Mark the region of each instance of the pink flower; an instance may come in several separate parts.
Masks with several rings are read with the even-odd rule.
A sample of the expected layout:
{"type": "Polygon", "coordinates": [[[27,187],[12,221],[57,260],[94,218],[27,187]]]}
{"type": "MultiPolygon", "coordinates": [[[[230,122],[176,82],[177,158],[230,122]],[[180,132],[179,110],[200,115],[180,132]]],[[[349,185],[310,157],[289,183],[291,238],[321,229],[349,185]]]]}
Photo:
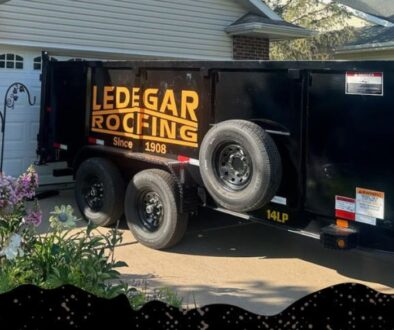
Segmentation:
{"type": "Polygon", "coordinates": [[[31,213],[24,217],[24,219],[25,223],[29,225],[34,225],[32,226],[37,227],[41,224],[42,220],[42,212],[39,210],[34,210],[36,211],[32,211],[31,213]]]}
{"type": "Polygon", "coordinates": [[[16,181],[15,189],[16,195],[16,200],[21,201],[26,198],[29,199],[33,198],[35,195],[36,188],[38,187],[38,176],[34,168],[35,167],[30,166],[26,172],[26,173],[22,174],[16,181]]]}
{"type": "Polygon", "coordinates": [[[12,177],[3,175],[1,172],[0,177],[0,209],[2,210],[6,208],[12,208],[20,204],[26,199],[31,199],[35,196],[36,190],[38,186],[38,176],[34,168],[35,167],[30,166],[27,171],[16,179],[12,177]]]}

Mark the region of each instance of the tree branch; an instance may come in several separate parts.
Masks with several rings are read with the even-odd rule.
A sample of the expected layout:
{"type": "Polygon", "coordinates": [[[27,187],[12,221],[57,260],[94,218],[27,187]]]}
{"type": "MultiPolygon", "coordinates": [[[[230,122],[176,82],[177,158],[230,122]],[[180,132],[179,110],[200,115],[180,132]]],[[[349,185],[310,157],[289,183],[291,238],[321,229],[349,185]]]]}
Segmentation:
{"type": "Polygon", "coordinates": [[[327,11],[327,9],[325,6],[324,8],[313,11],[312,11],[301,16],[291,21],[290,22],[290,23],[294,23],[306,17],[314,15],[319,13],[320,12],[327,11]]]}

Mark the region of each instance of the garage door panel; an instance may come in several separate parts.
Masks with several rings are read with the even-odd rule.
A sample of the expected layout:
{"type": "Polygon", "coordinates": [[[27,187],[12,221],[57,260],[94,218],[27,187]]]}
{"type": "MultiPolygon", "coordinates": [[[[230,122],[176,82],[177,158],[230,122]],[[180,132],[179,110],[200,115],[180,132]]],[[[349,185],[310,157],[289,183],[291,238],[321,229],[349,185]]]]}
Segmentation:
{"type": "Polygon", "coordinates": [[[23,171],[23,158],[22,160],[19,156],[18,158],[8,158],[4,160],[3,168],[6,175],[16,176],[20,175],[21,171],[23,171]]]}
{"type": "MultiPolygon", "coordinates": [[[[8,174],[16,176],[25,171],[28,166],[36,161],[36,151],[37,145],[36,140],[39,128],[40,106],[41,87],[40,76],[41,72],[33,69],[34,67],[33,63],[35,58],[41,55],[40,51],[15,49],[11,47],[1,47],[0,54],[9,53],[15,54],[23,57],[23,69],[0,69],[0,111],[3,109],[5,92],[12,83],[18,82],[26,85],[30,92],[31,96],[36,98],[36,104],[32,106],[29,105],[27,93],[19,93],[18,98],[13,109],[7,109],[5,145],[4,170],[8,174]]],[[[67,165],[63,163],[57,163],[48,165],[36,167],[39,175],[41,184],[62,183],[72,181],[72,177],[63,177],[55,178],[52,174],[54,168],[63,168],[67,165]]],[[[63,60],[67,60],[70,58],[64,57],[63,60]]],[[[1,145],[1,133],[0,135],[0,147],[1,145]]]]}
{"type": "Polygon", "coordinates": [[[7,122],[6,130],[6,146],[9,147],[10,143],[15,142],[19,142],[23,143],[26,139],[25,134],[26,129],[26,125],[24,122],[14,123],[7,122]]]}
{"type": "Polygon", "coordinates": [[[34,141],[34,148],[38,147],[37,146],[36,142],[37,134],[39,130],[39,122],[35,122],[30,125],[29,124],[28,131],[28,139],[34,141]]]}
{"type": "MultiPolygon", "coordinates": [[[[23,83],[29,90],[32,98],[36,97],[36,105],[30,106],[28,100],[28,96],[26,92],[18,93],[18,99],[15,103],[14,108],[7,109],[6,122],[4,154],[4,172],[9,175],[17,176],[24,172],[28,166],[36,161],[36,137],[38,133],[40,110],[40,71],[33,71],[33,58],[40,56],[40,52],[14,50],[1,48],[0,53],[12,53],[22,56],[24,60],[24,70],[10,69],[0,69],[0,110],[3,110],[5,94],[10,85],[16,82],[23,83]]],[[[52,170],[47,167],[41,173],[50,180],[52,170]]],[[[1,134],[0,136],[0,147],[1,145],[1,134]]]]}
{"type": "Polygon", "coordinates": [[[6,124],[7,130],[11,123],[26,123],[30,125],[34,124],[39,122],[39,110],[38,108],[34,109],[33,107],[29,109],[24,108],[24,109],[16,107],[14,108],[16,109],[11,109],[7,110],[7,118],[6,116],[7,121],[6,124]]]}

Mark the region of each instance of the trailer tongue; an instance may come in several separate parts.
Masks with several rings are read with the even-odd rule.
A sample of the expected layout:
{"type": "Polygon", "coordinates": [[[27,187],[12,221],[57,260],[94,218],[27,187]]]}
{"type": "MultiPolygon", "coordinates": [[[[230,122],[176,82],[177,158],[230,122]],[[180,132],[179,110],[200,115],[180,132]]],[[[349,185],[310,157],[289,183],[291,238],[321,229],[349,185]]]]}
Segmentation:
{"type": "Polygon", "coordinates": [[[394,133],[392,129],[394,94],[394,63],[389,61],[363,62],[204,62],[139,61],[129,62],[46,62],[43,70],[40,132],[38,138],[38,153],[42,164],[66,160],[68,168],[55,174],[74,172],[76,180],[76,196],[78,204],[85,217],[99,225],[111,225],[124,214],[134,235],[142,244],[159,249],[169,248],[181,239],[186,229],[188,214],[197,212],[199,207],[208,207],[269,225],[319,238],[329,248],[348,249],[367,244],[376,248],[392,250],[394,246],[394,176],[392,148],[394,133]]]}

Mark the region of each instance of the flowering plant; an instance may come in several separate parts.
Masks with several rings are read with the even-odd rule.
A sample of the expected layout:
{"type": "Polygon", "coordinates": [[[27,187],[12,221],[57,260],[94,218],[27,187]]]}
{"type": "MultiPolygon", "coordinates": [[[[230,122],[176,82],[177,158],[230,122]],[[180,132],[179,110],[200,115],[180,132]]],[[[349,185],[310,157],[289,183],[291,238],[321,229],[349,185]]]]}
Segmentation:
{"type": "MultiPolygon", "coordinates": [[[[26,173],[17,178],[0,175],[0,293],[10,290],[22,284],[33,284],[45,288],[52,288],[67,284],[73,285],[102,297],[111,298],[120,294],[125,294],[134,308],[138,308],[148,300],[149,296],[120,281],[120,273],[115,269],[127,266],[124,262],[115,260],[115,246],[122,242],[122,234],[117,227],[110,230],[105,234],[98,233],[95,226],[90,222],[86,228],[76,229],[76,224],[79,220],[74,214],[73,208],[69,205],[63,205],[55,208],[49,219],[50,229],[46,234],[38,235],[36,228],[42,222],[42,215],[38,203],[35,199],[35,192],[38,185],[38,177],[33,167],[29,167],[26,173]]],[[[182,301],[175,295],[167,293],[161,299],[179,307],[182,301]]]]}
{"type": "Polygon", "coordinates": [[[16,178],[0,174],[0,259],[3,255],[7,260],[12,260],[18,256],[23,256],[23,251],[22,246],[26,237],[30,236],[35,227],[40,225],[42,218],[42,214],[39,208],[38,202],[35,200],[32,205],[28,206],[26,201],[34,199],[38,185],[38,176],[33,166],[30,166],[24,174],[16,178]]]}

